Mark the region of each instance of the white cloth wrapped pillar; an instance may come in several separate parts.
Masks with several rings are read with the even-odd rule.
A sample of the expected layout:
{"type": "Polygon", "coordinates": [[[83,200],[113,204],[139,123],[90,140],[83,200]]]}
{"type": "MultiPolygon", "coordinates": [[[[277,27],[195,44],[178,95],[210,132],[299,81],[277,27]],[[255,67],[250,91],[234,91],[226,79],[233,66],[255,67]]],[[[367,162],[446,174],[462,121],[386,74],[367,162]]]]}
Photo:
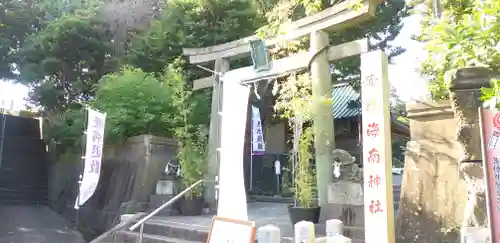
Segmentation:
{"type": "Polygon", "coordinates": [[[221,217],[243,220],[248,220],[246,197],[244,179],[244,166],[243,162],[245,134],[248,109],[248,101],[250,90],[249,86],[242,85],[238,78],[231,78],[230,71],[223,76],[223,88],[224,98],[222,104],[221,131],[221,154],[219,174],[219,194],[217,215],[221,217]]]}

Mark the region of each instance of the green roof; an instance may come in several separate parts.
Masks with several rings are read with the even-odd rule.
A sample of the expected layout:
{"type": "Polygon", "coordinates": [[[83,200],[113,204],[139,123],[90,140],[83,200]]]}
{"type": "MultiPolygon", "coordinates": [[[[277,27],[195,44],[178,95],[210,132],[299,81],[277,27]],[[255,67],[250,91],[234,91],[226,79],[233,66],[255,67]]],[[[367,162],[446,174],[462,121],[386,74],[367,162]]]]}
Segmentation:
{"type": "Polygon", "coordinates": [[[355,91],[349,83],[342,83],[333,86],[332,94],[333,102],[333,113],[334,119],[349,118],[361,115],[360,94],[355,91]]]}
{"type": "MultiPolygon", "coordinates": [[[[333,86],[332,92],[333,104],[332,106],[334,119],[350,118],[358,116],[362,114],[361,107],[361,95],[353,89],[349,83],[341,83],[333,86]]],[[[396,117],[391,115],[392,124],[401,130],[404,130],[405,132],[409,132],[408,128],[408,124],[401,121],[396,117]]]]}

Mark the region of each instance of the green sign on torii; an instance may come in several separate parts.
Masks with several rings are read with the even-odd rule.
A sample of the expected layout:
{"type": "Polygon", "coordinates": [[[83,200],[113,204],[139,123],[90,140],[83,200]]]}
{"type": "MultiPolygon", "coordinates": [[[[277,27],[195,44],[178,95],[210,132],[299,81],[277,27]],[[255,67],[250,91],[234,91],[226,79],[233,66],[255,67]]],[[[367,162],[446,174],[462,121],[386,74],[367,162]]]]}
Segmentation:
{"type": "Polygon", "coordinates": [[[259,40],[253,40],[249,41],[250,46],[251,50],[251,58],[252,56],[254,70],[257,72],[265,71],[269,71],[271,67],[271,58],[266,45],[265,44],[263,40],[257,39],[259,40]]]}

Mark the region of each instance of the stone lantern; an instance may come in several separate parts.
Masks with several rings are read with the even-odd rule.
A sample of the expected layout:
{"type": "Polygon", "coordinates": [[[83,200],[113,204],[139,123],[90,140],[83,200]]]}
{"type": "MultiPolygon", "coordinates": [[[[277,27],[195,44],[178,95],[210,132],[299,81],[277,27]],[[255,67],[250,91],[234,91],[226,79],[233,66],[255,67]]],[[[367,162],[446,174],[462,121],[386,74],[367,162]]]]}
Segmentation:
{"type": "Polygon", "coordinates": [[[484,228],[488,225],[485,196],[485,182],[483,172],[480,132],[478,109],[481,105],[480,96],[482,87],[489,87],[492,74],[488,68],[478,67],[471,67],[458,70],[450,85],[450,97],[451,105],[458,123],[456,140],[458,144],[459,154],[459,164],[460,176],[466,182],[469,196],[466,204],[462,226],[462,230],[469,228],[484,228]]]}

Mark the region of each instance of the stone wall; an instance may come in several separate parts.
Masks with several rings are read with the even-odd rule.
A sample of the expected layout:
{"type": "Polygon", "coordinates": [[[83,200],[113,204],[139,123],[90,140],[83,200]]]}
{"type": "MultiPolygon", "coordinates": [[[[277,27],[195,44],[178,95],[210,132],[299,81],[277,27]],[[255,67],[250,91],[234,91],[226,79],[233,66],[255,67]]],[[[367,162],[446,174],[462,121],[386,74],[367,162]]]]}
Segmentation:
{"type": "MultiPolygon", "coordinates": [[[[142,135],[131,138],[121,145],[105,146],[100,180],[96,191],[89,201],[81,208],[79,218],[81,229],[88,230],[90,235],[98,234],[110,228],[118,219],[120,214],[126,212],[133,212],[146,209],[150,195],[155,193],[156,184],[169,160],[176,154],[176,142],[171,139],[146,135],[142,135]]],[[[77,193],[77,183],[81,168],[80,155],[66,155],[55,158],[56,151],[52,145],[51,156],[52,163],[49,170],[49,200],[52,208],[70,220],[75,220],[76,214],[73,208],[77,193]]]]}
{"type": "Polygon", "coordinates": [[[451,243],[459,242],[459,231],[463,216],[464,206],[466,201],[467,193],[465,182],[460,179],[458,167],[458,151],[455,139],[456,135],[457,123],[448,101],[437,103],[424,101],[407,104],[408,116],[410,120],[411,140],[407,146],[404,174],[397,224],[396,223],[397,242],[411,243],[423,243],[434,242],[451,243]]]}

